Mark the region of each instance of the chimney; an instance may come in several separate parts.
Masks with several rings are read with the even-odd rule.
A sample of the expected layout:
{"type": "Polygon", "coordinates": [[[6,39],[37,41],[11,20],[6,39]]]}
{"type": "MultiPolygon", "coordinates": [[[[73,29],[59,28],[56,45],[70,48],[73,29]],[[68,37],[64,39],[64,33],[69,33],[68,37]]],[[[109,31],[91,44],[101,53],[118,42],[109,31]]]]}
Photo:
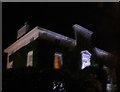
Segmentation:
{"type": "Polygon", "coordinates": [[[27,22],[25,22],[23,27],[20,28],[17,32],[17,39],[21,37],[26,33],[28,32],[30,26],[29,26],[27,22]]]}

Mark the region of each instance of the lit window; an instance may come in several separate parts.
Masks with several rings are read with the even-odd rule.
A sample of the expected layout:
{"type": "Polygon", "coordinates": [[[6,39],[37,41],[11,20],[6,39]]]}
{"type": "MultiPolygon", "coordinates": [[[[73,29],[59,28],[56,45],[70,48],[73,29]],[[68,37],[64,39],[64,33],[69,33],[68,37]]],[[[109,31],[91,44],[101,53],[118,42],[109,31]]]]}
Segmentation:
{"type": "Polygon", "coordinates": [[[33,66],[33,51],[29,51],[27,55],[27,68],[29,66],[33,66]]]}
{"type": "Polygon", "coordinates": [[[54,56],[54,69],[60,69],[62,67],[63,63],[62,58],[62,54],[60,53],[55,53],[54,56]]]}
{"type": "Polygon", "coordinates": [[[90,53],[86,50],[82,51],[81,52],[82,64],[82,65],[81,69],[85,69],[84,68],[91,65],[90,59],[91,55],[91,53],[90,53]]]}

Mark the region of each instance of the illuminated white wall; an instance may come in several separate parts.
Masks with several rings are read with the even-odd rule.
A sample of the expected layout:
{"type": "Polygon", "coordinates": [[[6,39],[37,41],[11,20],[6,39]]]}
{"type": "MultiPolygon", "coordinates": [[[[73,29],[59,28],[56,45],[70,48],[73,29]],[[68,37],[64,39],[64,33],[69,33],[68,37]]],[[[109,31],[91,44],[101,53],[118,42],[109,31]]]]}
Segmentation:
{"type": "Polygon", "coordinates": [[[82,51],[81,52],[81,56],[82,64],[81,69],[85,69],[84,68],[91,65],[90,59],[91,57],[91,53],[86,50],[82,51]]]}
{"type": "Polygon", "coordinates": [[[8,69],[13,68],[13,61],[12,61],[8,63],[7,68],[8,69]]]}

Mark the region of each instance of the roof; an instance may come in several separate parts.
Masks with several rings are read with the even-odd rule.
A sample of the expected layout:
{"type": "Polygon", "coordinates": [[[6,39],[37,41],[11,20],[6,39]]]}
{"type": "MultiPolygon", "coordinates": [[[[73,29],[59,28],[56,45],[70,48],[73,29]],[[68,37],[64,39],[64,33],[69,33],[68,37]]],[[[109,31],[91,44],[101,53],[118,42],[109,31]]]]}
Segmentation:
{"type": "Polygon", "coordinates": [[[73,39],[63,35],[59,34],[43,28],[36,26],[36,27],[32,29],[32,30],[27,33],[22,37],[15,42],[3,51],[6,53],[7,53],[11,54],[15,52],[21,48],[27,45],[31,42],[31,38],[32,39],[36,40],[39,36],[40,39],[45,39],[51,41],[59,40],[60,42],[60,44],[65,45],[69,46],[68,47],[77,45],[76,44],[76,40],[73,39]]]}

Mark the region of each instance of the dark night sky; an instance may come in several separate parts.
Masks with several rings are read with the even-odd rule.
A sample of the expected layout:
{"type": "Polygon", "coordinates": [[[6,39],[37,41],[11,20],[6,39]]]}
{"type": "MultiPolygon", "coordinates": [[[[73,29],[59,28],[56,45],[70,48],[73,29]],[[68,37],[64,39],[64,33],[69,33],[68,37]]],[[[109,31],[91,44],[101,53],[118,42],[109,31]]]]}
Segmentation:
{"type": "Polygon", "coordinates": [[[3,21],[2,19],[3,23],[3,49],[5,49],[7,47],[15,41],[16,41],[16,34],[18,29],[24,25],[24,22],[28,21],[28,24],[30,24],[32,29],[33,28],[36,26],[40,26],[44,28],[48,29],[52,31],[55,31],[61,34],[74,38],[74,32],[72,28],[73,25],[77,23],[78,24],[94,32],[93,39],[93,44],[98,47],[107,51],[113,52],[120,51],[119,49],[120,45],[119,36],[120,31],[119,24],[120,26],[119,19],[119,13],[120,9],[119,4],[113,3],[54,3],[50,2],[52,3],[3,3],[3,21]]]}

